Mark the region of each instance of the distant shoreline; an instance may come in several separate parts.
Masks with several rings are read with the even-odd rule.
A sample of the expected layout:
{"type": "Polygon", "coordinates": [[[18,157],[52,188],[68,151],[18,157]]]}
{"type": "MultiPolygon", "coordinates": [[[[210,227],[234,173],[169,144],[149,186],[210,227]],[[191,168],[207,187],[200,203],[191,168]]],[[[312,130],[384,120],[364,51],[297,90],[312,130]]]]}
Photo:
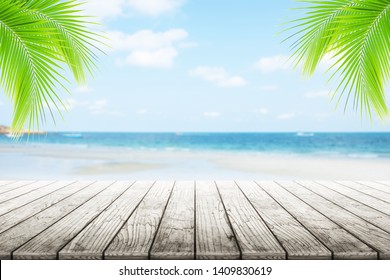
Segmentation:
{"type": "MultiPolygon", "coordinates": [[[[13,133],[10,127],[6,126],[0,125],[0,134],[3,135],[17,135],[13,133]]],[[[46,132],[40,131],[35,131],[23,130],[22,129],[21,134],[25,134],[36,135],[46,134],[46,132]]]]}
{"type": "Polygon", "coordinates": [[[334,158],[317,155],[304,156],[300,155],[221,151],[170,151],[101,147],[56,146],[38,145],[0,145],[0,169],[2,173],[1,179],[13,180],[32,179],[41,180],[45,179],[58,180],[125,180],[132,179],[139,180],[143,179],[148,180],[256,180],[390,180],[389,167],[390,169],[390,158],[350,158],[342,157],[334,158]]]}

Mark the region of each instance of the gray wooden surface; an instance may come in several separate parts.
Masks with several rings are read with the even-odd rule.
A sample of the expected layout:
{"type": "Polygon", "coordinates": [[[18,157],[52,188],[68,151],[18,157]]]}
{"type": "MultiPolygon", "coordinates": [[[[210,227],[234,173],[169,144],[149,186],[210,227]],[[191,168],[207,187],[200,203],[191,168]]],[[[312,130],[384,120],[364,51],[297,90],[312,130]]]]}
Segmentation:
{"type": "Polygon", "coordinates": [[[195,219],[194,206],[195,184],[194,182],[176,182],[174,189],[163,216],[150,251],[150,257],[153,259],[194,259],[195,255],[194,230],[194,223],[195,219]]]}
{"type": "Polygon", "coordinates": [[[390,182],[381,181],[335,182],[331,181],[241,182],[228,181],[220,182],[207,181],[167,182],[129,182],[0,181],[0,259],[379,259],[390,259],[390,182]]]}

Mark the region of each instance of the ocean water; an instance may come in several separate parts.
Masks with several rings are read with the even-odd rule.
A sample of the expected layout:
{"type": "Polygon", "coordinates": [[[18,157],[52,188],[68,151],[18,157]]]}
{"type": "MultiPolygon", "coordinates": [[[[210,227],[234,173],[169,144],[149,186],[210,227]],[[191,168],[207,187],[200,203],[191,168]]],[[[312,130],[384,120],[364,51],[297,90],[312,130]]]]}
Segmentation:
{"type": "Polygon", "coordinates": [[[390,158],[390,133],[93,133],[89,132],[65,133],[58,132],[39,135],[24,136],[16,141],[4,135],[0,135],[0,145],[7,146],[44,145],[57,146],[55,145],[86,147],[108,147],[148,150],[165,150],[172,151],[176,150],[195,151],[199,150],[206,151],[255,152],[261,153],[284,154],[340,156],[370,158],[390,158]]]}

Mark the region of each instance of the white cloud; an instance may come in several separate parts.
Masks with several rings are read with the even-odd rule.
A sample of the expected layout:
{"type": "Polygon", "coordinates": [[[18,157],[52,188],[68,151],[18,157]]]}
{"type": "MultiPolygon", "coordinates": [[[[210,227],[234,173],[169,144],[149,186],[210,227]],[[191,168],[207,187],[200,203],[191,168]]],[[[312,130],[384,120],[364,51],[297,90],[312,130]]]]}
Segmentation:
{"type": "Polygon", "coordinates": [[[211,118],[217,118],[221,116],[222,115],[218,112],[204,112],[203,115],[204,117],[211,118]]]}
{"type": "Polygon", "coordinates": [[[110,40],[110,45],[113,49],[118,51],[135,50],[154,50],[158,49],[172,46],[174,43],[182,41],[188,37],[188,33],[183,29],[170,29],[164,32],[155,32],[151,30],[142,30],[130,35],[119,31],[108,31],[107,34],[110,40]]]}
{"type": "Polygon", "coordinates": [[[140,13],[145,15],[152,16],[157,16],[163,14],[172,12],[176,10],[181,7],[184,3],[186,1],[182,0],[129,0],[127,1],[131,8],[140,13]]]}
{"type": "Polygon", "coordinates": [[[106,108],[108,104],[108,101],[105,99],[99,99],[101,100],[97,100],[91,103],[87,108],[91,114],[98,115],[104,113],[106,108]]]}
{"type": "Polygon", "coordinates": [[[125,62],[126,64],[143,67],[156,68],[169,68],[173,65],[173,61],[175,57],[179,54],[177,53],[176,49],[171,47],[172,48],[166,48],[153,51],[146,50],[142,51],[135,51],[126,57],[125,62]]]}
{"type": "Polygon", "coordinates": [[[179,9],[185,2],[184,0],[89,0],[81,1],[78,2],[85,2],[84,8],[87,14],[103,19],[115,18],[119,16],[128,15],[132,11],[133,11],[142,15],[151,16],[155,17],[156,16],[162,15],[167,13],[171,13],[179,9]]]}
{"type": "Polygon", "coordinates": [[[85,2],[85,4],[81,7],[86,11],[85,13],[92,16],[95,16],[101,19],[108,18],[113,18],[124,14],[126,5],[127,5],[127,1],[125,0],[87,0],[78,2],[85,2]]]}
{"type": "Polygon", "coordinates": [[[198,47],[199,44],[195,42],[185,42],[178,44],[178,47],[184,49],[194,48],[198,47]]]}
{"type": "Polygon", "coordinates": [[[94,90],[87,85],[84,85],[82,86],[77,87],[75,91],[77,92],[75,93],[90,93],[94,90]]]}
{"type": "Polygon", "coordinates": [[[110,40],[113,51],[120,51],[129,52],[126,58],[119,60],[117,64],[125,64],[142,67],[159,68],[170,68],[173,64],[174,60],[178,53],[176,45],[184,40],[188,37],[188,33],[182,29],[171,29],[164,32],[155,32],[151,30],[142,30],[129,35],[119,31],[110,31],[106,33],[110,40]]]}
{"type": "Polygon", "coordinates": [[[85,100],[77,100],[73,98],[69,98],[64,101],[65,107],[66,108],[59,107],[61,111],[68,111],[68,112],[75,109],[83,109],[81,110],[86,111],[92,115],[107,115],[120,117],[124,117],[127,115],[123,112],[122,112],[109,108],[109,101],[105,99],[91,100],[93,101],[85,100]]]}
{"type": "Polygon", "coordinates": [[[297,115],[294,113],[284,113],[279,115],[278,114],[277,119],[282,120],[288,120],[292,119],[297,115]]]}
{"type": "Polygon", "coordinates": [[[259,70],[264,73],[270,73],[282,70],[286,70],[291,68],[292,66],[290,61],[289,63],[289,57],[286,55],[277,55],[275,56],[267,57],[263,57],[259,60],[252,66],[256,69],[259,70]]]}
{"type": "Polygon", "coordinates": [[[223,67],[213,67],[201,66],[196,68],[189,71],[190,76],[194,77],[198,77],[204,80],[212,82],[221,87],[238,87],[246,85],[247,83],[242,77],[238,76],[233,76],[228,73],[223,67]]]}
{"type": "MultiPolygon", "coordinates": [[[[292,70],[294,67],[295,63],[294,59],[290,59],[290,56],[283,54],[278,55],[260,58],[253,66],[254,69],[259,70],[264,73],[270,73],[279,71],[292,70]]],[[[317,68],[321,71],[324,72],[330,68],[336,62],[335,53],[327,53],[320,62],[317,68]]],[[[297,69],[302,70],[302,64],[297,65],[297,69]]]]}
{"type": "Polygon", "coordinates": [[[330,98],[328,97],[332,96],[332,92],[328,90],[323,90],[319,91],[314,91],[308,92],[304,95],[305,97],[310,99],[319,98],[330,98]]]}

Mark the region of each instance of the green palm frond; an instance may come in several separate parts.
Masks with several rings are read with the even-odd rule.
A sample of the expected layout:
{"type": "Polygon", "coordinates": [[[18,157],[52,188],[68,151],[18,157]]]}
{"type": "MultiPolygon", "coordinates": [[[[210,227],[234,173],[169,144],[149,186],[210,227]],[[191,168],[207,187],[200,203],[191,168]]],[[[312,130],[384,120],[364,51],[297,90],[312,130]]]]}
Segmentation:
{"type": "Polygon", "coordinates": [[[304,75],[312,75],[319,64],[327,56],[331,55],[335,62],[331,67],[332,73],[331,79],[337,78],[337,87],[334,93],[339,95],[338,102],[344,97],[347,105],[353,95],[353,108],[360,110],[361,114],[367,113],[371,118],[373,110],[379,118],[386,119],[389,115],[385,92],[386,84],[390,77],[390,0],[303,0],[297,2],[304,2],[307,6],[302,8],[305,13],[303,17],[290,22],[295,33],[291,37],[297,39],[292,43],[293,55],[296,63],[302,66],[304,75]]]}
{"type": "Polygon", "coordinates": [[[65,65],[69,68],[78,83],[85,83],[87,72],[91,73],[95,65],[96,57],[94,51],[98,36],[87,29],[88,23],[86,17],[80,15],[80,4],[73,0],[1,0],[0,11],[0,85],[13,102],[14,112],[12,127],[16,133],[21,131],[27,123],[29,128],[37,127],[40,123],[45,121],[45,108],[49,108],[51,114],[53,106],[60,110],[60,106],[64,106],[58,94],[59,88],[66,89],[65,85],[68,81],[63,75],[65,65]]]}

